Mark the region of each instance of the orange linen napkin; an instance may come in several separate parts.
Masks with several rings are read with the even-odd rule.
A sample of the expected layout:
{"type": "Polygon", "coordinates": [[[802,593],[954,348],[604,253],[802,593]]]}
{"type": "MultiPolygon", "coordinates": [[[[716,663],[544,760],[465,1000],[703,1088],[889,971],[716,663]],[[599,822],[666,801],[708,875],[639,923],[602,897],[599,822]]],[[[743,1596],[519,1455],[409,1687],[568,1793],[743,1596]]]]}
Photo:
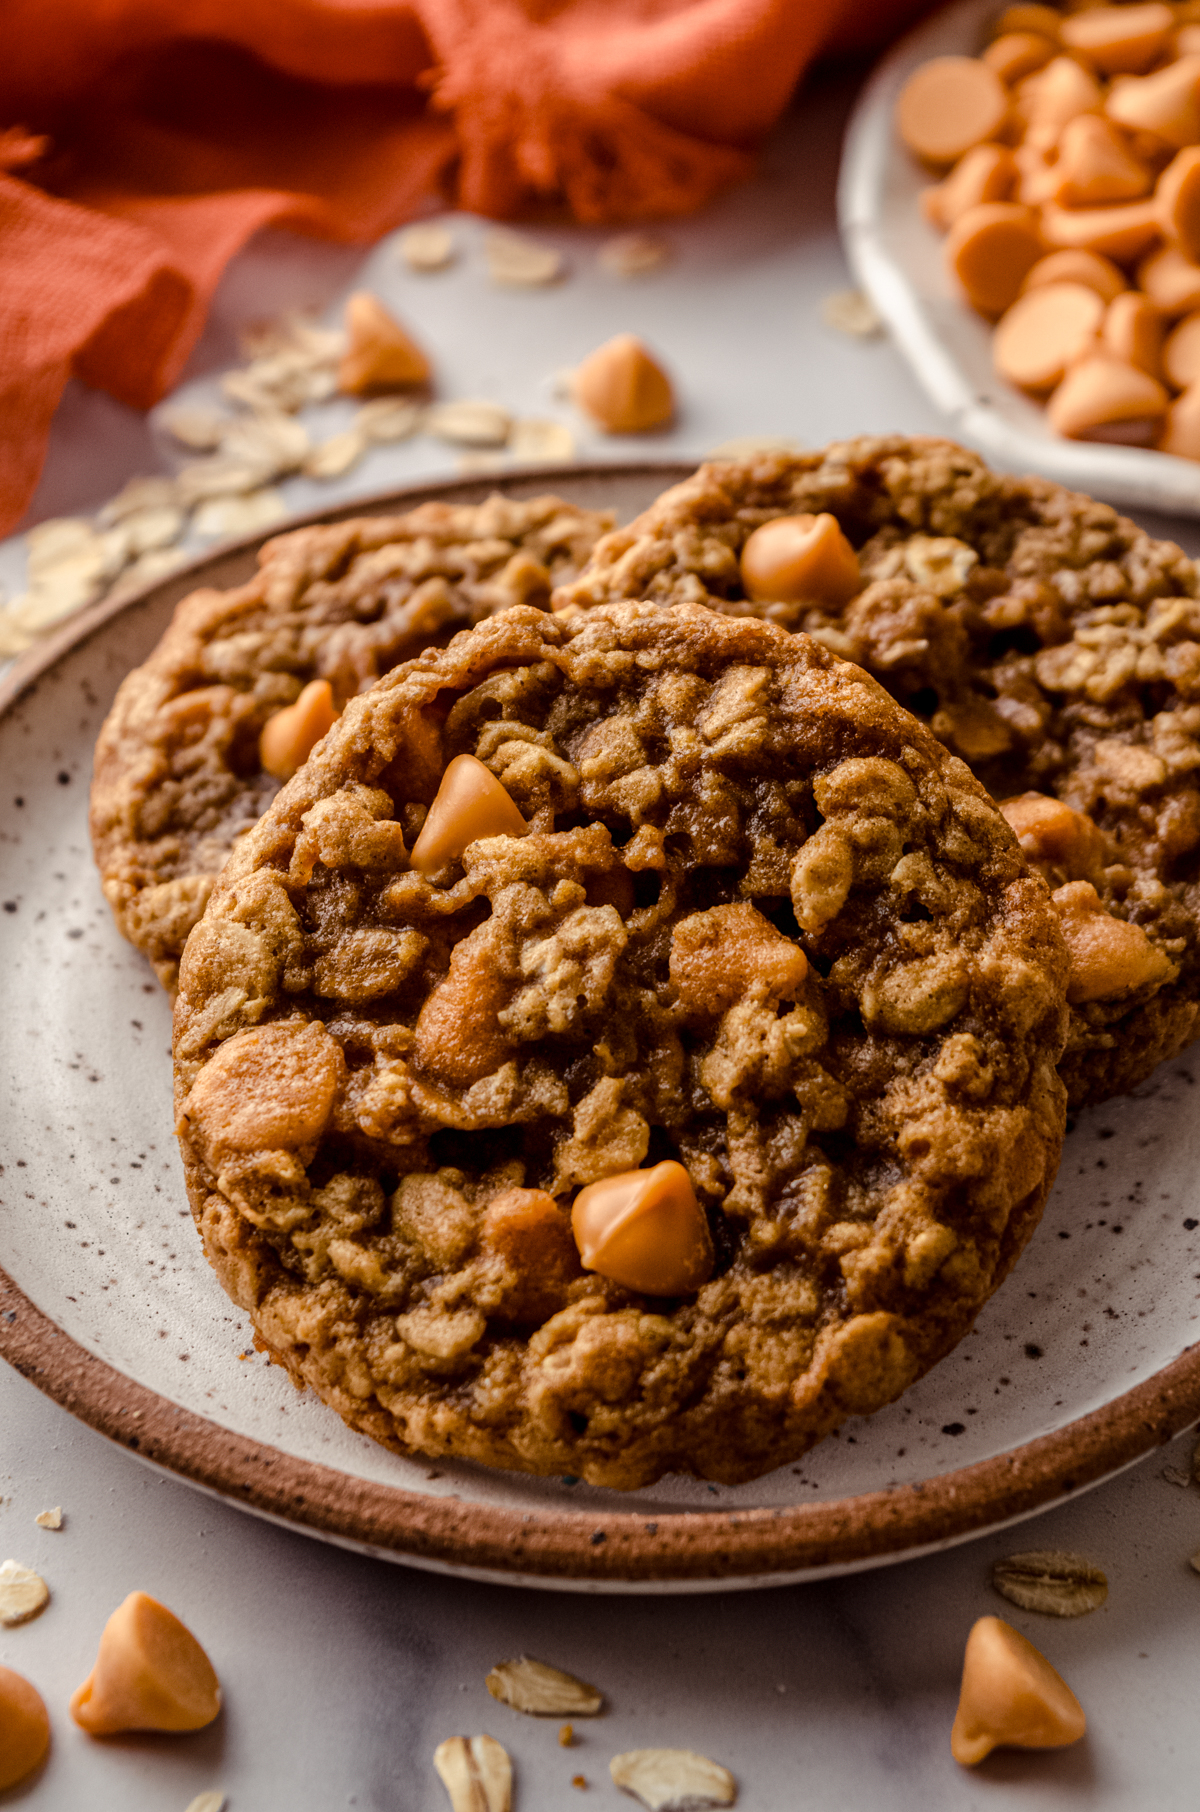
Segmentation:
{"type": "Polygon", "coordinates": [[[0,212],[0,533],[25,510],[42,465],[51,416],[71,373],[145,408],[173,385],[196,339],[224,265],[261,226],[273,222],[343,242],[368,241],[439,200],[498,217],[555,202],[586,222],[641,220],[688,211],[751,170],[753,154],[812,56],[838,37],[860,50],[914,16],[929,0],[186,0],[6,0],[0,69],[0,212]]]}

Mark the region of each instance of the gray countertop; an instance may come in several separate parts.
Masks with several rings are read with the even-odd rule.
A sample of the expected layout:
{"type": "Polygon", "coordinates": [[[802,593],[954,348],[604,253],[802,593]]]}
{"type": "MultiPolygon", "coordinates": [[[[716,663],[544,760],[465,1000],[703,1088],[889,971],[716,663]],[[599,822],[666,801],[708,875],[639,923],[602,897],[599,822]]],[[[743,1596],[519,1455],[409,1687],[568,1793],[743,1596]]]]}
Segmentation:
{"type": "MultiPolygon", "coordinates": [[[[44,1771],[0,1800],[38,1812],[183,1812],[202,1790],[226,1791],[230,1812],[432,1812],[447,1805],[431,1756],[445,1736],[488,1731],[508,1747],[517,1773],[514,1812],[625,1804],[607,1778],[609,1756],[634,1746],[692,1746],[733,1770],[744,1812],[892,1809],[1194,1808],[1200,1801],[1200,1724],[1194,1691],[1200,1657],[1200,1578],[1187,1564],[1200,1545],[1200,1490],[1162,1476],[1187,1466],[1189,1436],[1075,1502],[1024,1526],[918,1561],[809,1586],[688,1598],[586,1597],[472,1583],[364,1559],[254,1519],[148,1468],[82,1426],[7,1368],[0,1368],[0,1551],[45,1574],[53,1600],[36,1623],[0,1631],[0,1660],[36,1682],[50,1709],[55,1741],[44,1771]],[[106,1615],[134,1587],[161,1597],[203,1640],[225,1685],[225,1712],[210,1730],[185,1738],[88,1739],[66,1716],[67,1697],[89,1669],[106,1615]],[[1088,1738],[1067,1752],[1001,1753],[970,1774],[951,1761],[948,1744],[965,1636],[974,1618],[1003,1613],[1050,1657],[1079,1696],[1091,1720],[1088,1738]],[[1105,1608],[1071,1623],[1019,1612],[990,1591],[988,1569],[998,1555],[1033,1546],[1079,1550],[1105,1569],[1111,1585],[1105,1608]],[[483,1677],[496,1662],[526,1652],[597,1683],[609,1700],[603,1718],[577,1722],[578,1745],[558,1747],[558,1720],[525,1719],[490,1700],[483,1677]],[[61,1504],[62,1531],[38,1529],[35,1514],[61,1504]]],[[[938,429],[939,423],[888,342],[850,340],[822,323],[822,299],[849,283],[833,220],[837,143],[854,84],[839,77],[810,86],[771,145],[759,177],[694,220],[665,226],[675,261],[656,277],[621,284],[594,264],[602,234],[566,227],[541,232],[568,254],[572,272],[559,288],[529,294],[492,291],[476,254],[480,222],[458,223],[467,256],[437,280],[407,273],[389,242],[366,254],[265,234],[230,268],[186,385],[199,398],[234,357],[237,326],[295,303],[329,306],[359,284],[377,289],[432,350],[446,395],[489,396],[526,415],[572,419],[551,378],[610,333],[634,328],[659,350],[677,378],[684,405],[675,430],[631,443],[578,432],[579,457],[692,456],[738,434],[784,434],[810,445],[858,431],[938,429]]],[[[162,446],[145,420],[103,396],[73,386],[63,403],[31,520],[94,508],[132,475],[162,467],[162,446]]],[[[297,510],[457,469],[449,448],[417,440],[381,450],[336,486],[291,480],[284,493],[297,510]]],[[[0,579],[18,589],[22,556],[17,542],[0,547],[0,579]]],[[[1146,522],[1198,551],[1196,529],[1146,522]]]]}

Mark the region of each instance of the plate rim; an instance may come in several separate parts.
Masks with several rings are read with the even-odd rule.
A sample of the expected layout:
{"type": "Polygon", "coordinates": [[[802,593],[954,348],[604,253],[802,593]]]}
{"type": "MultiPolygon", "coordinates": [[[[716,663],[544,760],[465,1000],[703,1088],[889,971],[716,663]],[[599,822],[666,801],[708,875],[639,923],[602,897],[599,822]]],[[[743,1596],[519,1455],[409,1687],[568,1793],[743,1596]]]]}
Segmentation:
{"type": "MultiPolygon", "coordinates": [[[[231,1502],[307,1532],[419,1565],[478,1571],[515,1584],[584,1584],[600,1590],[639,1585],[684,1591],[718,1581],[731,1587],[878,1563],[971,1537],[1047,1508],[1131,1464],[1200,1418],[1200,1340],[1139,1384],[1062,1427],[977,1463],[912,1483],[805,1505],[704,1511],[513,1510],[423,1494],[295,1457],[188,1410],[116,1369],[68,1335],[0,1266],[0,1354],[23,1376],[82,1422],[141,1458],[231,1502]]],[[[650,475],[673,483],[696,469],[694,461],[640,460],[525,467],[388,489],[281,523],[270,533],[373,514],[509,483],[650,475]]],[[[237,556],[254,553],[271,535],[259,534],[222,543],[168,576],[117,600],[92,605],[18,660],[0,682],[0,717],[6,717],[56,664],[121,615],[237,556]]]]}
{"type": "MultiPolygon", "coordinates": [[[[961,29],[963,34],[995,13],[994,0],[957,0],[926,18],[903,36],[874,67],[855,104],[845,132],[837,192],[838,229],[852,273],[877,310],[926,396],[946,419],[947,430],[1007,470],[1032,471],[1067,488],[1102,497],[1117,507],[1200,518],[1200,465],[1153,449],[1116,447],[1033,434],[1011,420],[978,390],[969,371],[942,343],[925,302],[886,243],[888,222],[881,191],[884,170],[895,155],[909,156],[899,147],[892,128],[893,105],[900,84],[917,55],[931,55],[925,40],[961,29]]],[[[943,43],[937,54],[954,49],[943,43]]]]}

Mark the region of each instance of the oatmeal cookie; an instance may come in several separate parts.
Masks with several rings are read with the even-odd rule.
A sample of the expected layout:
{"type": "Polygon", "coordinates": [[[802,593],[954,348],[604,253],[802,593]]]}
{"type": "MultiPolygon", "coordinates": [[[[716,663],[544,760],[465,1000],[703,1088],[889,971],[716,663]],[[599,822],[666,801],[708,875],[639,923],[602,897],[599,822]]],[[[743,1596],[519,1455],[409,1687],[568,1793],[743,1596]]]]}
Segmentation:
{"type": "Polygon", "coordinates": [[[231,592],[200,591],[180,602],[169,630],[146,662],[125,678],[98,740],[92,794],[92,837],[104,889],[122,933],[149,958],[164,985],[173,992],[183,945],[235,840],[257,820],[281,783],[263,764],[263,729],[316,681],[328,681],[323,728],[348,699],[424,647],[444,645],[456,631],[516,602],[547,608],[552,584],[573,577],[612,516],[579,509],[553,496],[513,502],[497,495],[478,507],[428,502],[404,516],[368,518],[296,530],[265,543],[255,578],[231,592]]]}
{"type": "Polygon", "coordinates": [[[865,675],[801,635],[701,608],[627,604],[557,617],[516,607],[394,671],[358,699],[234,851],[184,952],[175,1017],[177,1121],[191,1203],[209,1259],[272,1353],[357,1428],[396,1448],[635,1488],[672,1469],[735,1482],[797,1456],[843,1419],[886,1404],[953,1345],[1013,1263],[1036,1224],[1059,1157],[1066,1101],[1055,1069],[1065,1033],[1066,950],[1046,889],[971,773],[865,675]]]}
{"type": "Polygon", "coordinates": [[[579,580],[562,588],[556,602],[587,607],[623,597],[702,602],[729,614],[752,612],[813,636],[839,655],[863,666],[967,763],[1012,818],[1025,850],[1054,890],[1073,959],[1070,1030],[1062,1071],[1073,1106],[1132,1089],[1200,1032],[1200,606],[1195,565],[1175,544],[1152,539],[1109,507],[1044,480],[996,475],[974,454],[944,440],[892,437],[849,441],[806,456],[772,455],[704,466],[628,526],[602,539],[579,580]],[[742,553],[755,530],[776,517],[832,515],[857,554],[859,574],[839,597],[831,560],[784,603],[749,600],[742,553]]]}

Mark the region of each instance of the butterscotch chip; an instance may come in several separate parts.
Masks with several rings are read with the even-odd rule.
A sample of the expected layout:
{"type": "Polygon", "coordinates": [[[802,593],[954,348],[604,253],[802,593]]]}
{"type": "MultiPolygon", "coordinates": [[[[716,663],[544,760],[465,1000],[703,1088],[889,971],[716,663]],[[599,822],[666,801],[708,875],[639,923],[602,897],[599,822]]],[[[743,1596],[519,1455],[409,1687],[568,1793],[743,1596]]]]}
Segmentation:
{"type": "MultiPolygon", "coordinates": [[[[1104,847],[1094,869],[1075,871],[1052,855],[1039,864],[1052,888],[1091,881],[1102,909],[1120,926],[1105,954],[1076,895],[1071,911],[1081,953],[1090,952],[1086,998],[1076,997],[1062,1073],[1075,1104],[1132,1089],[1196,1035],[1200,982],[1200,607],[1195,566],[1173,543],[1154,540],[1107,506],[1044,481],[992,473],[977,456],[943,440],[891,437],[840,443],[814,454],[770,454],[706,466],[632,523],[601,540],[581,579],[557,593],[556,604],[589,607],[624,596],[703,601],[728,614],[753,614],[814,635],[839,655],[864,667],[965,761],[997,800],[1030,794],[1060,801],[1096,824],[1104,847]],[[835,515],[858,556],[864,588],[844,604],[813,599],[755,604],[747,595],[738,557],[752,534],[768,520],[827,511],[835,515]],[[929,545],[940,542],[957,552],[933,562],[929,545]]],[[[1167,448],[1200,452],[1199,386],[1174,404],[1167,448]]],[[[844,857],[831,847],[810,857],[818,901],[834,901],[846,872],[844,857]]]]}
{"type": "MultiPolygon", "coordinates": [[[[183,955],[176,1015],[177,1109],[190,1197],[212,1263],[276,1357],[364,1432],[401,1448],[632,1489],[674,1469],[736,1481],[799,1454],[841,1420],[889,1401],[960,1337],[1029,1237],[1057,1162],[1065,1099],[1054,1069],[1065,1024],[1066,953],[1048,893],[977,781],[879,687],[802,634],[687,604],[627,603],[554,615],[518,606],[391,672],[355,700],[233,854],[183,955]],[[402,832],[440,795],[456,762],[486,774],[516,815],[511,826],[491,815],[422,870],[402,832]]],[[[930,571],[951,571],[957,551],[928,536],[930,571]]]]}
{"type": "MultiPolygon", "coordinates": [[[[333,712],[387,669],[511,603],[548,605],[552,583],[573,577],[611,518],[545,496],[517,503],[497,496],[482,505],[425,504],[408,514],[298,530],[265,545],[256,578],[230,592],[198,591],[178,605],[172,625],[148,660],[124,680],[97,744],[91,830],[105,891],[122,933],[148,956],[165,986],[173,990],[182,946],[233,843],[255,822],[281,784],[261,757],[262,731],[315,681],[328,681],[333,712]]],[[[274,734],[268,737],[267,760],[281,776],[296,764],[273,761],[274,734]]]]}
{"type": "Polygon", "coordinates": [[[914,154],[933,165],[951,164],[975,145],[999,136],[1009,110],[1008,96],[998,75],[981,61],[963,56],[943,56],[922,64],[907,80],[896,107],[896,124],[900,137],[914,154]]]}

